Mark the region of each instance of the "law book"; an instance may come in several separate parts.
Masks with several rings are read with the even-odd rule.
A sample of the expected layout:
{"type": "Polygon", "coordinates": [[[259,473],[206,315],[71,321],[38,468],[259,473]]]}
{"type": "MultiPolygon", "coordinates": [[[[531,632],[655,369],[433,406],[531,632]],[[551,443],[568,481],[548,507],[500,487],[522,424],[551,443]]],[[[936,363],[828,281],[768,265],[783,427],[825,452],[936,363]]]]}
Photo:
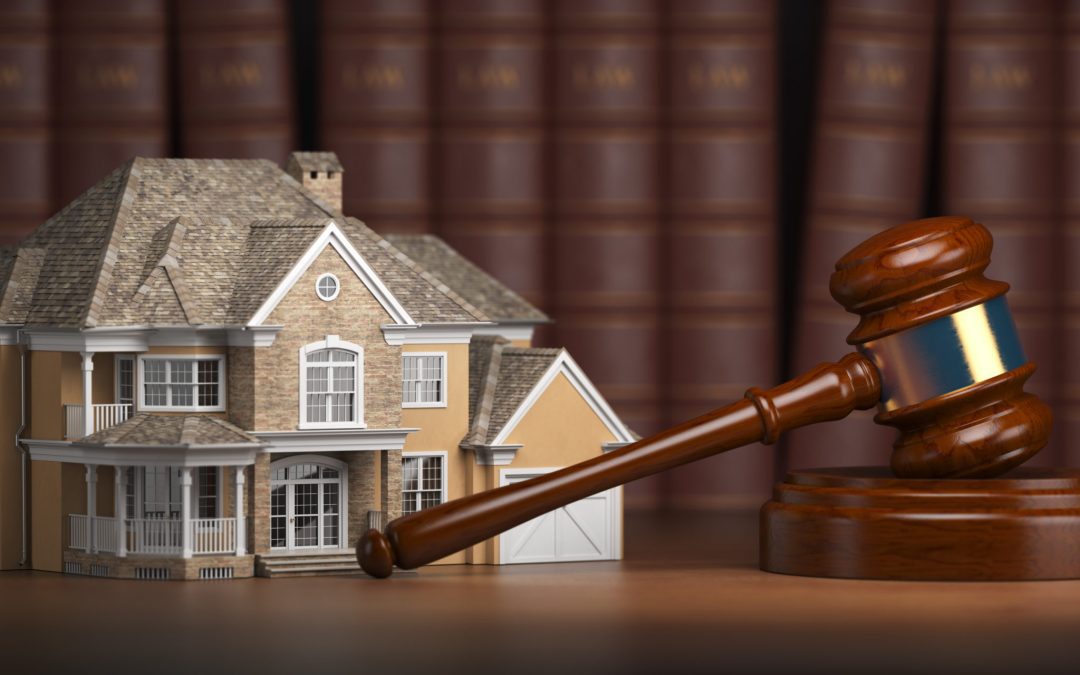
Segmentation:
{"type": "MultiPolygon", "coordinates": [[[[567,347],[628,426],[644,436],[661,428],[660,271],[659,76],[659,5],[648,0],[557,0],[554,5],[551,193],[553,301],[556,343],[567,347]]],[[[659,478],[629,486],[627,500],[645,502],[658,497],[659,478]]]]}
{"type": "Polygon", "coordinates": [[[427,232],[432,230],[431,165],[432,158],[431,31],[432,9],[425,0],[324,0],[320,6],[320,79],[318,148],[336,152],[346,173],[343,201],[345,214],[363,219],[378,232],[427,232]]]}
{"type": "MultiPolygon", "coordinates": [[[[779,381],[779,287],[776,186],[777,120],[777,15],[775,3],[756,0],[681,0],[668,4],[664,42],[668,111],[664,130],[666,266],[666,395],[670,424],[684,421],[741,398],[748,386],[771,386],[779,381]]],[[[773,477],[773,450],[757,443],[670,471],[666,488],[669,505],[682,508],[711,508],[762,503],[769,493],[773,477]]]]}
{"type": "Polygon", "coordinates": [[[439,4],[436,50],[436,208],[439,233],[457,250],[537,306],[545,306],[545,116],[546,96],[545,3],[541,0],[472,0],[439,4]]]}
{"type": "Polygon", "coordinates": [[[1061,145],[1062,151],[1063,258],[1062,263],[1062,316],[1061,320],[1062,358],[1060,401],[1054,432],[1063,451],[1061,461],[1068,466],[1080,466],[1080,0],[1065,0],[1064,5],[1064,41],[1061,60],[1063,89],[1061,145]]]}
{"type": "Polygon", "coordinates": [[[167,156],[172,153],[169,130],[169,91],[166,34],[166,4],[164,0],[58,0],[53,4],[55,15],[56,68],[55,73],[55,133],[54,154],[56,207],[62,207],[132,156],[167,156]]]}
{"type": "Polygon", "coordinates": [[[294,100],[288,5],[285,0],[185,0],[174,5],[178,53],[179,117],[179,149],[182,156],[213,158],[267,158],[283,166],[289,154],[296,146],[294,100]]]}
{"type": "MultiPolygon", "coordinates": [[[[799,374],[822,362],[836,360],[852,349],[845,340],[858,321],[831,297],[827,286],[837,260],[853,247],[881,229],[923,216],[935,68],[935,33],[939,20],[938,6],[931,0],[831,0],[825,7],[824,30],[819,69],[819,94],[812,145],[807,214],[802,242],[791,370],[799,374]]],[[[874,410],[853,414],[841,422],[804,428],[789,433],[782,445],[782,468],[886,464],[896,431],[873,423],[874,410]]]]}
{"type": "Polygon", "coordinates": [[[15,243],[46,219],[50,210],[51,154],[50,103],[50,62],[51,58],[50,9],[48,0],[0,0],[0,245],[15,243]]]}
{"type": "MultiPolygon", "coordinates": [[[[1061,366],[1058,309],[1063,247],[1059,192],[1058,116],[1060,21],[1059,3],[1049,0],[1032,1],[1002,0],[990,3],[957,0],[947,3],[942,189],[944,212],[971,215],[988,228],[994,237],[992,260],[986,275],[1010,283],[1009,301],[1027,358],[1038,365],[1026,388],[1056,409],[1061,366]]],[[[1048,446],[1032,460],[1035,464],[1054,465],[1061,446],[1057,428],[1052,434],[1048,446]]]]}

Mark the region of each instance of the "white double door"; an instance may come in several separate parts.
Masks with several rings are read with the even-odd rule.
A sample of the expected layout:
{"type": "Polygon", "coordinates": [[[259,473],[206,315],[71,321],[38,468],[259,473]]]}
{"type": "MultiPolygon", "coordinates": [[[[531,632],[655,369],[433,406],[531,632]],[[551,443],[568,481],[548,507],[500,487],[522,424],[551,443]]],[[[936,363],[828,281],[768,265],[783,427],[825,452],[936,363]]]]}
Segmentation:
{"type": "Polygon", "coordinates": [[[276,549],[340,548],[343,523],[344,485],[342,471],[336,467],[314,462],[304,462],[271,469],[271,547],[276,549]]]}

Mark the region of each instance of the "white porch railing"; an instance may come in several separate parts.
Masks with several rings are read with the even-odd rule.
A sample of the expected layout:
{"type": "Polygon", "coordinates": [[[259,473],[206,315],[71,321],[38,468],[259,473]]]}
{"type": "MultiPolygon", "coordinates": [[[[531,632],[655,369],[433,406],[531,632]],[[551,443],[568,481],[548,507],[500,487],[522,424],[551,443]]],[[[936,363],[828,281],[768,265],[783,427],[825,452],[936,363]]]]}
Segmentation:
{"type": "MultiPolygon", "coordinates": [[[[183,555],[183,521],[179,519],[145,518],[126,520],[127,552],[135,554],[178,555],[183,555]]],[[[89,517],[83,514],[69,514],[70,548],[89,552],[93,550],[100,552],[117,553],[117,530],[115,517],[89,517]]],[[[237,545],[237,522],[235,518],[201,518],[189,520],[192,553],[196,555],[236,553],[237,545]]]]}
{"type": "Polygon", "coordinates": [[[117,530],[115,517],[91,517],[81,514],[69,514],[70,548],[77,549],[89,552],[93,550],[104,552],[115,553],[117,549],[117,530]]]}
{"type": "Polygon", "coordinates": [[[200,518],[190,520],[192,549],[193,554],[212,554],[233,553],[236,549],[236,518],[200,518]]]}
{"type": "Polygon", "coordinates": [[[178,519],[130,519],[127,521],[129,540],[128,552],[135,553],[173,555],[180,555],[182,551],[182,521],[178,519]]]}
{"type": "Polygon", "coordinates": [[[70,548],[87,551],[89,548],[89,516],[82,514],[69,514],[70,548]]]}
{"type": "MultiPolygon", "coordinates": [[[[94,421],[93,432],[99,431],[113,427],[127,420],[131,413],[131,404],[93,404],[92,408],[94,421]]],[[[81,438],[86,435],[84,431],[84,407],[80,404],[64,404],[65,430],[65,439],[81,438]]]]}
{"type": "Polygon", "coordinates": [[[117,526],[116,519],[112,517],[91,517],[93,532],[93,547],[96,551],[103,552],[115,553],[117,549],[117,526]]]}

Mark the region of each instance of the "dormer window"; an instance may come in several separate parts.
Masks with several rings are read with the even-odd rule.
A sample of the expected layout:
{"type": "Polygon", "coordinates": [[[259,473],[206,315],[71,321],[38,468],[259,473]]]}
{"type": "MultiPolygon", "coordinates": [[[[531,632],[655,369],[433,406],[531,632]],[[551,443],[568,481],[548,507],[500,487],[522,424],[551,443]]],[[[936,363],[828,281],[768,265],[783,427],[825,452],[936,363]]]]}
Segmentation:
{"type": "Polygon", "coordinates": [[[339,340],[336,336],[327,336],[326,340],[300,348],[300,428],[354,428],[363,427],[363,347],[339,340]]]}

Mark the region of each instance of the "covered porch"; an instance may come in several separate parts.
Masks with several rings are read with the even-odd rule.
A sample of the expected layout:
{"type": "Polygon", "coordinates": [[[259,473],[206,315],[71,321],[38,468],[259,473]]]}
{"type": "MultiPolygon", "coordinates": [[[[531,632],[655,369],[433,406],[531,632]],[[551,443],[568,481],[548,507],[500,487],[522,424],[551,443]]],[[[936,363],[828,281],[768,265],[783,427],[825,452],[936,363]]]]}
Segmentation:
{"type": "Polygon", "coordinates": [[[205,414],[177,415],[138,413],[118,424],[75,441],[29,441],[33,458],[63,462],[68,473],[77,463],[85,481],[85,501],[76,508],[70,491],[64,500],[63,567],[66,573],[127,578],[160,579],[218,579],[253,576],[250,536],[251,500],[248,489],[256,453],[264,443],[220,417],[205,414]]]}

